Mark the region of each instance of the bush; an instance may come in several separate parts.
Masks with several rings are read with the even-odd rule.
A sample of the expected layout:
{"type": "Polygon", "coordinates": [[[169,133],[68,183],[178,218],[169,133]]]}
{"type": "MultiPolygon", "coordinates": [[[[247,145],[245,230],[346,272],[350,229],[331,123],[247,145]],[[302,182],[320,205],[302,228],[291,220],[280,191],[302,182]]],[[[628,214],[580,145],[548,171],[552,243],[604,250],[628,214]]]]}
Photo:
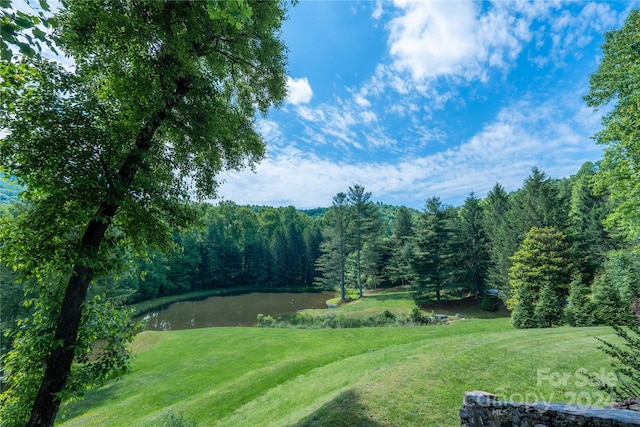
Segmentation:
{"type": "Polygon", "coordinates": [[[195,422],[189,421],[185,419],[181,413],[176,413],[172,411],[168,411],[161,417],[159,427],[196,427],[197,425],[195,422]]]}
{"type": "Polygon", "coordinates": [[[414,306],[411,311],[409,315],[409,319],[412,323],[417,324],[429,324],[430,322],[430,318],[424,315],[418,306],[414,306]]]}
{"type": "Polygon", "coordinates": [[[291,315],[285,315],[274,318],[260,314],[257,319],[257,327],[286,328],[348,328],[371,327],[400,326],[420,324],[432,324],[443,323],[436,320],[434,316],[425,316],[418,307],[414,307],[408,316],[395,314],[387,309],[379,313],[371,315],[365,318],[349,317],[341,313],[331,313],[327,315],[318,317],[305,314],[304,312],[291,315]]]}
{"type": "Polygon", "coordinates": [[[257,319],[257,326],[260,327],[274,327],[276,322],[274,318],[268,315],[258,314],[257,319]]]}
{"type": "Polygon", "coordinates": [[[480,309],[483,311],[494,312],[498,310],[498,302],[495,297],[492,296],[488,294],[485,294],[482,299],[480,306],[480,309]]]}

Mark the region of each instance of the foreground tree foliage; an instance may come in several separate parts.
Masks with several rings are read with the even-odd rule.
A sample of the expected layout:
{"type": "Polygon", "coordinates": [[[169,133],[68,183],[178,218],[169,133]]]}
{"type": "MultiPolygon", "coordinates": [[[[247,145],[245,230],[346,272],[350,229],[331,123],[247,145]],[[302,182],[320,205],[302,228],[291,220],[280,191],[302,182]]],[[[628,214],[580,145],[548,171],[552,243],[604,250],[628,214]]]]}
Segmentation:
{"type": "Polygon", "coordinates": [[[60,50],[76,62],[72,70],[39,58],[1,63],[2,94],[0,98],[0,172],[14,177],[27,188],[23,195],[28,207],[13,219],[5,217],[1,230],[3,258],[18,270],[24,284],[36,293],[34,314],[23,322],[5,366],[9,388],[1,397],[0,416],[6,425],[52,426],[61,401],[77,394],[96,381],[126,370],[126,344],[131,338],[128,316],[96,297],[87,302],[89,285],[118,266],[119,247],[167,246],[174,228],[189,223],[194,214],[186,207],[192,194],[202,197],[215,195],[217,172],[251,166],[264,156],[264,143],[254,128],[255,115],[281,103],[285,95],[285,49],[278,37],[285,10],[283,3],[136,1],[66,1],[58,16],[55,37],[60,50]],[[108,338],[106,347],[95,363],[86,359],[96,338],[108,338]]]}
{"type": "MultiPolygon", "coordinates": [[[[636,9],[631,11],[622,28],[606,32],[602,59],[597,71],[590,76],[590,92],[585,98],[588,105],[595,108],[610,106],[614,107],[602,118],[603,129],[595,135],[596,141],[604,146],[604,158],[601,162],[595,181],[599,190],[610,194],[612,212],[607,216],[606,224],[609,228],[618,227],[624,234],[630,247],[637,253],[640,234],[640,93],[638,85],[640,78],[640,51],[638,47],[638,34],[640,30],[640,10],[636,9]]],[[[612,308],[619,304],[617,312],[613,309],[608,310],[598,307],[596,314],[600,321],[615,322],[631,322],[630,330],[614,324],[617,336],[623,341],[624,346],[605,342],[603,350],[617,360],[617,373],[621,383],[613,390],[619,398],[636,397],[640,396],[640,330],[638,326],[638,276],[637,262],[628,262],[613,253],[594,283],[594,300],[611,301],[612,308]]]]}
{"type": "Polygon", "coordinates": [[[640,51],[637,46],[640,27],[640,10],[636,9],[631,11],[622,28],[605,33],[605,43],[603,47],[603,58],[597,70],[590,77],[590,92],[585,98],[588,105],[595,108],[613,107],[602,119],[603,129],[595,135],[596,142],[604,146],[604,158],[601,163],[601,169],[596,177],[597,188],[610,192],[613,208],[607,219],[609,226],[618,225],[630,239],[640,238],[640,181],[638,177],[640,169],[640,92],[637,85],[640,78],[640,51]]]}

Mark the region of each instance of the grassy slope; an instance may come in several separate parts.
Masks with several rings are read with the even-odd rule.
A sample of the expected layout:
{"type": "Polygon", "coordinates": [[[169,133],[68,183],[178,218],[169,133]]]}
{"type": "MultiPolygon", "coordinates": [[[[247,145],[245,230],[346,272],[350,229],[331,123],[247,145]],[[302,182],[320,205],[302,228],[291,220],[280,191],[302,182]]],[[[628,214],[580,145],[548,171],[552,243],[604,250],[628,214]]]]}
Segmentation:
{"type": "MultiPolygon", "coordinates": [[[[143,332],[135,342],[136,355],[132,372],[120,380],[89,394],[87,401],[74,403],[68,409],[64,426],[153,426],[169,409],[202,426],[353,426],[452,426],[459,425],[458,413],[464,391],[478,389],[495,392],[506,398],[552,401],[572,401],[570,392],[585,391],[584,397],[602,405],[599,392],[592,388],[584,388],[575,372],[580,367],[594,373],[609,366],[609,360],[596,346],[595,336],[612,336],[608,328],[559,328],[540,330],[514,330],[506,318],[486,320],[465,320],[446,326],[325,330],[234,328],[217,328],[170,332],[143,332]],[[570,375],[565,384],[553,386],[548,380],[538,384],[537,368],[570,375]]],[[[366,301],[361,301],[362,309],[368,309],[366,301]]],[[[378,304],[380,300],[372,298],[370,303],[378,304]]]]}

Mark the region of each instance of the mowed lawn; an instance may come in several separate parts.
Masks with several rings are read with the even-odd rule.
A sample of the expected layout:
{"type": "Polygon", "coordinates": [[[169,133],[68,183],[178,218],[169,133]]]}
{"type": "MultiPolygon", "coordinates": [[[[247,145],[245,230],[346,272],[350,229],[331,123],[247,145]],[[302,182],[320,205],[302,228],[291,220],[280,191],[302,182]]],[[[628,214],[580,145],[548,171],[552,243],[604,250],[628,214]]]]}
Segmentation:
{"type": "Polygon", "coordinates": [[[584,380],[586,373],[610,372],[611,360],[597,348],[595,337],[614,338],[610,328],[565,328],[518,330],[511,328],[509,318],[459,320],[450,325],[348,329],[305,329],[214,328],[169,332],[146,332],[139,334],[134,344],[135,356],[130,373],[100,389],[89,393],[86,400],[69,404],[56,425],[67,426],[157,426],[170,413],[201,426],[459,426],[458,414],[465,390],[482,390],[498,393],[503,399],[572,402],[601,405],[609,403],[603,394],[584,380]]]}

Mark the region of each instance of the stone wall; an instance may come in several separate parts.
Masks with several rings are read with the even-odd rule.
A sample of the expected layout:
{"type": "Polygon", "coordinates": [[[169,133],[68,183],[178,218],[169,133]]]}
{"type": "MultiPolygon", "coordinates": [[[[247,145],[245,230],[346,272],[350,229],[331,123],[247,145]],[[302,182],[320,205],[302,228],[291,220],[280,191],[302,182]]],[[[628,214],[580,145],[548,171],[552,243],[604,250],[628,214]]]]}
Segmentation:
{"type": "Polygon", "coordinates": [[[462,410],[460,410],[461,427],[571,427],[575,426],[586,427],[621,427],[640,426],[640,413],[632,410],[582,406],[558,403],[523,403],[499,401],[496,395],[480,391],[465,392],[462,410]]]}

